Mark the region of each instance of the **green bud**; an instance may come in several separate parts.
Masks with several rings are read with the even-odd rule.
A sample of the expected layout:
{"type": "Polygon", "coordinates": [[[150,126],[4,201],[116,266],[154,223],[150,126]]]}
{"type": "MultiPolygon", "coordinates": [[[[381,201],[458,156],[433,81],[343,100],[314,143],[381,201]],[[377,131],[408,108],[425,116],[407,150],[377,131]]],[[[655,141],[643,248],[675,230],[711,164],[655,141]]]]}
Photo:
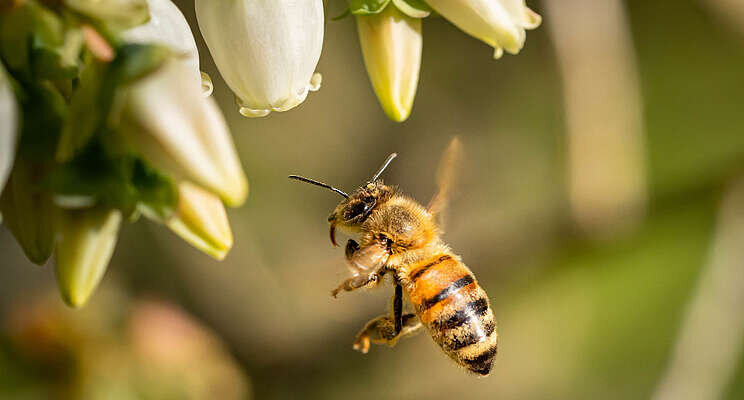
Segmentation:
{"type": "Polygon", "coordinates": [[[50,193],[40,190],[39,181],[43,168],[26,161],[19,159],[16,163],[0,199],[0,209],[9,228],[31,262],[42,265],[47,261],[53,251],[55,231],[54,220],[55,207],[50,193]]]}

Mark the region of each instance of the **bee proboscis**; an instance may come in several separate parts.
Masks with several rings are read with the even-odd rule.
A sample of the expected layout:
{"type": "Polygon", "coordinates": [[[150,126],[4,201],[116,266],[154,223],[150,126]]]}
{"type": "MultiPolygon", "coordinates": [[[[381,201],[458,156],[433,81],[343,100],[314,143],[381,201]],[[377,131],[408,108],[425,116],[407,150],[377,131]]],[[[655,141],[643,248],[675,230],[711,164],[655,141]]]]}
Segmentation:
{"type": "Polygon", "coordinates": [[[443,155],[438,178],[438,191],[426,207],[404,195],[396,188],[383,183],[380,176],[397,154],[392,153],[368,182],[350,195],[328,184],[294,175],[290,178],[320,186],[333,191],[344,198],[329,216],[331,242],[336,245],[336,229],[359,237],[359,242],[349,239],[346,245],[346,258],[352,277],[341,283],[332,293],[334,297],[340,292],[379,285],[385,274],[392,274],[395,289],[391,313],[382,315],[369,321],[358,335],[353,348],[367,354],[371,343],[394,345],[401,337],[407,336],[426,328],[433,339],[452,360],[470,371],[484,376],[490,373],[497,350],[496,326],[487,295],[477,282],[473,274],[441,239],[441,231],[435,217],[446,207],[460,150],[459,140],[454,138],[443,155]],[[403,294],[414,308],[415,313],[403,313],[403,294]]]}

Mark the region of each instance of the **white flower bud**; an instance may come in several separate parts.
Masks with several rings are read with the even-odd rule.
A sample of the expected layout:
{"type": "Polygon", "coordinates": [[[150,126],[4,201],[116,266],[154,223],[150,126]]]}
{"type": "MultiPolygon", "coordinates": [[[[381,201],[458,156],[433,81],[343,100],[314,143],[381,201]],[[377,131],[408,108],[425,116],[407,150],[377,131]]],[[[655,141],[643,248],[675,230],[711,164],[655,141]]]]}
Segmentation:
{"type": "Polygon", "coordinates": [[[56,248],[56,272],[58,284],[63,298],[67,304],[73,307],[80,307],[84,305],[98,285],[106,270],[114,250],[117,240],[118,232],[122,219],[122,213],[117,210],[90,209],[86,210],[58,210],[58,227],[59,235],[56,248]]]}
{"type": "Polygon", "coordinates": [[[412,18],[400,12],[396,6],[390,4],[381,13],[370,15],[360,15],[356,16],[361,47],[366,68],[376,94],[385,112],[389,118],[397,122],[401,122],[407,119],[411,112],[418,82],[422,50],[421,19],[417,18],[412,18]]]}
{"type": "Polygon", "coordinates": [[[235,95],[242,115],[250,117],[259,117],[267,115],[272,111],[286,111],[302,103],[309,92],[319,89],[321,78],[315,71],[322,48],[324,21],[322,0],[196,0],[195,5],[199,27],[220,72],[235,95]]]}
{"type": "Polygon", "coordinates": [[[188,23],[178,7],[169,0],[147,0],[150,15],[150,19],[147,23],[131,28],[121,33],[122,40],[132,43],[153,44],[163,45],[170,48],[181,56],[184,63],[189,67],[195,80],[201,84],[205,95],[210,95],[212,91],[212,82],[206,74],[200,72],[199,65],[199,56],[197,46],[188,23]]]}
{"type": "Polygon", "coordinates": [[[541,17],[526,6],[524,0],[426,0],[429,6],[466,33],[486,43],[494,48],[494,58],[500,58],[504,50],[512,54],[517,54],[524,45],[526,34],[525,29],[533,29],[540,25],[541,17]]]}
{"type": "Polygon", "coordinates": [[[217,105],[211,97],[202,97],[199,88],[193,80],[188,78],[188,70],[181,62],[167,61],[158,70],[132,85],[125,101],[122,120],[126,135],[137,150],[156,168],[178,180],[189,180],[219,195],[228,205],[237,206],[243,203],[247,195],[248,186],[226,123],[217,105]]]}

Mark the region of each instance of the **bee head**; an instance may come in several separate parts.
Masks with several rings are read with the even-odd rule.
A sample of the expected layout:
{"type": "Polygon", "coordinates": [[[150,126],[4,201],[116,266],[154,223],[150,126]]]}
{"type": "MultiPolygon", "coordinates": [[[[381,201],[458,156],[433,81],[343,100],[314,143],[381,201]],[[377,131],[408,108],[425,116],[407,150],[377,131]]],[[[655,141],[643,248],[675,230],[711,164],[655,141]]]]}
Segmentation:
{"type": "Polygon", "coordinates": [[[333,245],[337,246],[335,238],[335,232],[337,227],[341,228],[351,233],[357,232],[363,223],[371,214],[377,205],[382,203],[388,199],[393,194],[393,189],[385,185],[379,178],[382,173],[397,155],[396,153],[392,153],[386,160],[377,172],[373,176],[368,183],[358,189],[350,195],[334,187],[324,183],[297,175],[290,175],[289,178],[297,180],[326,188],[340,195],[345,198],[336,207],[328,218],[330,225],[330,238],[333,245]]]}
{"type": "Polygon", "coordinates": [[[328,218],[330,225],[330,235],[332,243],[336,246],[335,235],[335,231],[337,227],[344,231],[352,233],[357,232],[366,219],[370,216],[375,209],[377,205],[381,204],[388,200],[393,193],[393,189],[385,185],[382,181],[378,180],[369,183],[358,189],[347,198],[339,203],[328,218]]]}

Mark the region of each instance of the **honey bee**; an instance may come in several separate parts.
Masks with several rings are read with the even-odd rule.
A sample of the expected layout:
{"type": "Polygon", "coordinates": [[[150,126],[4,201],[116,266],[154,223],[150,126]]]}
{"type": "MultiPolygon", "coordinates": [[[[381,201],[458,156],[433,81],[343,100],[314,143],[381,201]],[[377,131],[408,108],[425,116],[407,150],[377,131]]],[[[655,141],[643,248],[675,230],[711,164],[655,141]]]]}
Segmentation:
{"type": "Polygon", "coordinates": [[[294,174],[290,178],[326,188],[344,197],[327,219],[330,224],[330,241],[336,246],[336,229],[360,237],[360,243],[350,238],[346,245],[345,254],[352,276],[331,292],[335,298],[339,292],[380,285],[386,273],[392,275],[394,290],[391,313],[370,320],[357,336],[352,348],[367,354],[371,343],[395,345],[399,339],[417,332],[426,327],[432,338],[450,358],[473,373],[485,376],[490,373],[497,350],[496,326],[486,293],[478,284],[473,274],[441,239],[441,232],[437,217],[446,207],[461,146],[456,137],[451,142],[442,158],[437,181],[438,191],[426,207],[401,193],[396,187],[385,185],[380,176],[397,154],[392,153],[368,182],[350,195],[330,185],[294,174]],[[416,313],[403,313],[403,293],[416,313]]]}

